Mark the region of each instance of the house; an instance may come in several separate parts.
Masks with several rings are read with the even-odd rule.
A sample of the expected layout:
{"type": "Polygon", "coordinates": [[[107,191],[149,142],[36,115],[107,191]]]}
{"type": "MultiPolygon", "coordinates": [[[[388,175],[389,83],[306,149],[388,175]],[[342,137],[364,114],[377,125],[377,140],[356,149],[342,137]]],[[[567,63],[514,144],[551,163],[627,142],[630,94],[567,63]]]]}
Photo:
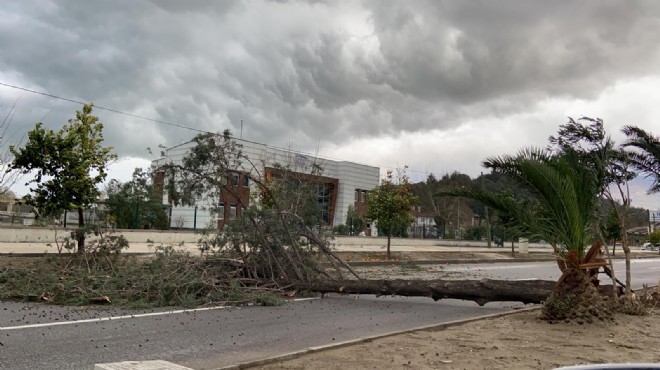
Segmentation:
{"type": "Polygon", "coordinates": [[[423,210],[421,206],[417,205],[412,208],[410,214],[414,220],[408,228],[408,237],[419,238],[437,237],[437,229],[435,221],[433,212],[423,210]]]}

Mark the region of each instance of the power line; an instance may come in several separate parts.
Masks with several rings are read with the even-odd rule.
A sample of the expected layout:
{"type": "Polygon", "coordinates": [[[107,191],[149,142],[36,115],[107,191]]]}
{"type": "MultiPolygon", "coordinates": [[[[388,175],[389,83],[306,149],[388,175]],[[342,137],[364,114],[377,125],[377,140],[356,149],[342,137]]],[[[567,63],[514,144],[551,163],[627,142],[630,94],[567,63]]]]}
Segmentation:
{"type": "MultiPolygon", "coordinates": [[[[94,105],[94,108],[132,117],[158,123],[202,133],[212,133],[212,132],[191,127],[184,125],[142,116],[122,111],[115,109],[97,105],[94,105]]],[[[38,91],[19,86],[8,84],[9,83],[0,82],[0,86],[3,86],[31,93],[69,102],[82,105],[88,104],[81,101],[52,94],[38,91]]],[[[397,169],[398,167],[383,166],[375,164],[368,164],[368,165],[384,169],[397,169]]],[[[434,172],[415,170],[408,168],[406,172],[410,172],[424,174],[432,173],[434,172]]],[[[344,161],[348,161],[341,158],[325,157],[326,159],[344,161]]],[[[276,146],[268,145],[267,146],[277,149],[288,150],[285,148],[281,148],[276,146]]],[[[303,154],[309,154],[302,151],[299,151],[288,149],[289,151],[302,153],[303,154]]],[[[241,138],[240,139],[241,140],[249,141],[241,138]]]]}
{"type": "MultiPolygon", "coordinates": [[[[198,132],[203,133],[211,133],[208,131],[199,129],[179,124],[161,120],[155,119],[121,111],[114,109],[97,105],[94,105],[94,108],[128,116],[153,122],[189,130],[198,132]]],[[[22,87],[0,82],[0,85],[11,88],[31,93],[49,97],[65,101],[83,105],[87,104],[87,103],[73,99],[63,97],[48,93],[37,91],[22,87]]]]}

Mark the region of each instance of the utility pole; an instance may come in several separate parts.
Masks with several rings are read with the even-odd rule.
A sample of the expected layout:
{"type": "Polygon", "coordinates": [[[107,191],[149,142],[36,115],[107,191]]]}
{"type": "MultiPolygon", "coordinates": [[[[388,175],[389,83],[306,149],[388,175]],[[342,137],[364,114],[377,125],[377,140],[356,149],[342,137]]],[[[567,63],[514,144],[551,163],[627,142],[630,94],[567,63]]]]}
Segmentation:
{"type": "MultiPolygon", "coordinates": [[[[488,206],[484,206],[484,212],[486,228],[487,247],[491,249],[491,232],[489,218],[489,213],[488,206]]],[[[485,190],[483,172],[481,172],[481,180],[482,190],[485,190]]]]}
{"type": "Polygon", "coordinates": [[[243,120],[241,119],[240,134],[240,139],[242,139],[243,127],[243,120]]]}
{"type": "Polygon", "coordinates": [[[457,236],[459,235],[460,225],[460,197],[458,197],[457,200],[457,219],[455,235],[455,239],[461,239],[457,236]]]}

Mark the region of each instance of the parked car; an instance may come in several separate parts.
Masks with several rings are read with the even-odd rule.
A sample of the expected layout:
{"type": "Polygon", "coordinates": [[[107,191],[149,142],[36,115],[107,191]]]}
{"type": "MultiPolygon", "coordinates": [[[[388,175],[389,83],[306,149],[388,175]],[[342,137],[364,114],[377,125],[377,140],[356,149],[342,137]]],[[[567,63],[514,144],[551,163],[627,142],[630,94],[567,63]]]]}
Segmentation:
{"type": "Polygon", "coordinates": [[[645,242],[647,243],[643,243],[641,247],[642,250],[658,250],[660,249],[660,245],[656,244],[653,244],[649,242],[645,242]]]}

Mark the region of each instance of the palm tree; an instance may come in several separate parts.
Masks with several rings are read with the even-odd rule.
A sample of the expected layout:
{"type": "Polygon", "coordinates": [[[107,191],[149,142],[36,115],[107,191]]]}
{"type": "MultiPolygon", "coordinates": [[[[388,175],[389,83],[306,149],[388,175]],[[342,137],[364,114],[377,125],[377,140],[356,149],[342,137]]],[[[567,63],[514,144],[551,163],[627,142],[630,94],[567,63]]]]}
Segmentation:
{"type": "Polygon", "coordinates": [[[629,159],[631,164],[647,176],[653,180],[649,193],[660,192],[660,137],[655,136],[648,132],[640,128],[633,126],[626,126],[621,130],[629,138],[623,145],[627,147],[637,148],[637,151],[629,152],[629,159]]]}
{"type": "MultiPolygon", "coordinates": [[[[606,181],[606,167],[607,149],[593,151],[586,154],[568,148],[558,153],[537,149],[524,149],[514,156],[508,155],[489,158],[483,164],[497,173],[508,175],[533,195],[533,200],[518,201],[509,193],[492,193],[478,189],[459,189],[442,194],[467,197],[477,200],[507,216],[526,234],[537,236],[549,242],[554,249],[562,274],[551,302],[563,299],[564,303],[556,307],[571,307],[572,303],[565,303],[567,297],[580,297],[583,302],[585,296],[596,296],[594,287],[590,282],[590,270],[604,265],[604,261],[594,263],[594,258],[600,249],[600,244],[587,252],[586,248],[591,242],[590,232],[593,228],[599,204],[598,196],[606,181]]],[[[566,312],[547,312],[550,318],[562,318],[566,312]]]]}

